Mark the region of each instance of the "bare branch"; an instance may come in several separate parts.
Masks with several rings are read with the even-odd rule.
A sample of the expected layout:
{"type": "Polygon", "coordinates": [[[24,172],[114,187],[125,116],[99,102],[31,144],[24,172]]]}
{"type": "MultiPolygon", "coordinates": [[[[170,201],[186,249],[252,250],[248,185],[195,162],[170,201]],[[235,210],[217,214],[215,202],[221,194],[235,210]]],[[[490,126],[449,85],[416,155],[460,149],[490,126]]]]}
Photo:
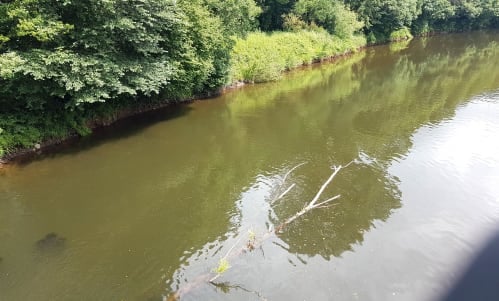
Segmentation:
{"type": "Polygon", "coordinates": [[[217,274],[209,280],[207,281],[210,283],[214,284],[214,282],[217,278],[221,276],[223,274],[217,274]]]}
{"type": "Polygon", "coordinates": [[[340,166],[333,166],[333,169],[334,171],[328,179],[321,187],[319,191],[318,191],[316,195],[312,200],[307,207],[313,207],[325,189],[332,181],[337,174],[342,168],[341,164],[340,166]]]}
{"type": "Polygon", "coordinates": [[[227,282],[219,283],[212,283],[214,282],[210,283],[217,288],[221,289],[224,292],[226,292],[232,289],[239,290],[241,290],[248,293],[255,294],[261,301],[265,301],[267,300],[260,292],[248,289],[240,285],[233,285],[227,282]]]}
{"type": "Polygon", "coordinates": [[[282,180],[282,184],[284,184],[285,183],[287,178],[294,170],[303,165],[307,163],[308,162],[303,162],[299,164],[290,169],[284,176],[282,180]]]}
{"type": "MultiPolygon", "coordinates": [[[[278,190],[284,185],[289,175],[295,170],[299,167],[307,163],[308,162],[303,162],[299,164],[290,169],[284,176],[281,180],[281,183],[278,190]]],[[[277,197],[273,199],[270,203],[271,205],[273,204],[282,198],[292,189],[293,189],[296,184],[294,183],[289,187],[282,193],[277,197]]]]}
{"type": "MultiPolygon", "coordinates": [[[[311,201],[300,211],[286,220],[276,228],[275,232],[281,232],[285,226],[291,223],[298,218],[310,211],[317,208],[325,208],[325,205],[339,198],[342,195],[337,195],[322,202],[318,203],[317,202],[324,191],[343,167],[341,166],[333,166],[333,172],[327,180],[323,184],[317,193],[311,201]]],[[[350,165],[354,161],[350,161],[345,167],[350,165]]]]}
{"type": "MultiPolygon", "coordinates": [[[[333,201],[341,197],[339,195],[329,198],[321,202],[319,202],[320,197],[333,180],[340,170],[349,166],[357,161],[353,160],[344,166],[333,166],[332,168],[333,172],[329,177],[322,185],[312,200],[307,204],[298,212],[294,215],[290,217],[278,226],[269,225],[268,231],[262,236],[260,240],[256,242],[252,242],[252,248],[261,247],[264,241],[282,231],[284,227],[285,227],[300,217],[312,210],[318,208],[326,208],[335,204],[329,204],[333,201]]],[[[233,286],[221,283],[213,282],[223,274],[219,273],[210,278],[210,276],[214,274],[211,273],[201,276],[172,294],[168,300],[178,300],[180,297],[201,284],[208,282],[220,288],[225,287],[226,288],[241,289],[247,292],[254,293],[263,300],[266,300],[257,292],[245,289],[240,286],[233,286]]],[[[244,253],[245,249],[244,247],[240,248],[238,252],[231,254],[242,238],[241,235],[222,258],[223,259],[227,259],[231,255],[231,257],[236,257],[244,253]]],[[[299,167],[307,163],[303,162],[293,167],[286,173],[282,179],[278,189],[282,187],[291,173],[292,172],[299,167]]],[[[278,200],[282,198],[292,190],[296,185],[293,183],[275,199],[270,203],[271,205],[278,200]]]]}
{"type": "MultiPolygon", "coordinates": [[[[242,236],[240,236],[237,240],[231,247],[226,254],[226,255],[221,258],[221,260],[227,260],[228,256],[229,256],[232,251],[235,247],[237,245],[238,245],[241,240],[242,236]]],[[[212,283],[214,281],[224,273],[222,272],[217,272],[215,276],[211,278],[208,282],[212,283]]],[[[227,265],[229,263],[226,261],[227,265]]],[[[227,267],[230,268],[230,266],[227,267]]]]}
{"type": "Polygon", "coordinates": [[[280,195],[271,202],[271,206],[272,205],[276,202],[282,198],[291,190],[297,185],[294,183],[280,195]]]}
{"type": "Polygon", "coordinates": [[[242,238],[242,236],[240,236],[236,242],[236,243],[231,246],[233,247],[231,247],[223,258],[227,259],[227,257],[228,257],[230,253],[241,240],[242,238]]]}
{"type": "Polygon", "coordinates": [[[328,203],[341,197],[341,195],[336,195],[336,196],[326,200],[327,201],[324,201],[320,203],[314,205],[314,206],[312,207],[317,208],[328,203]]]}

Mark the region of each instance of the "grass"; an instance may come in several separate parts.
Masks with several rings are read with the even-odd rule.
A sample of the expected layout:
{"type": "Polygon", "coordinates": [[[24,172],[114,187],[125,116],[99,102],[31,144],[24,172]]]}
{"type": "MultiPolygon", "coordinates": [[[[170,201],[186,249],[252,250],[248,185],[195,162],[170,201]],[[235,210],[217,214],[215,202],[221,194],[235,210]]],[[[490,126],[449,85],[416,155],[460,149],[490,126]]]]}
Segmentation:
{"type": "Polygon", "coordinates": [[[260,32],[251,33],[244,39],[237,39],[231,57],[230,83],[241,82],[249,82],[254,83],[278,80],[283,72],[304,65],[311,64],[312,62],[321,60],[355,51],[366,44],[366,39],[362,36],[354,36],[344,39],[331,35],[324,30],[317,30],[315,31],[285,32],[264,33],[260,32]]]}

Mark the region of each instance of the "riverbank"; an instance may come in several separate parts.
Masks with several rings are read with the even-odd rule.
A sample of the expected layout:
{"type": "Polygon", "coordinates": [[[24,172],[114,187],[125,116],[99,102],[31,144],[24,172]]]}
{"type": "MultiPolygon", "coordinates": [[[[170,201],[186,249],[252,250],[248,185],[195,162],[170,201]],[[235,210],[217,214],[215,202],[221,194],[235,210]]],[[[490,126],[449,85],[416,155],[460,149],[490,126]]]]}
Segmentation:
{"type": "Polygon", "coordinates": [[[97,129],[108,126],[120,120],[148,112],[162,109],[175,104],[210,98],[245,85],[278,80],[285,72],[315,63],[330,62],[349,55],[362,49],[366,46],[366,39],[362,36],[341,39],[324,31],[304,31],[300,32],[251,33],[244,39],[237,39],[231,55],[231,68],[229,72],[229,84],[215,91],[173,101],[169,100],[154,99],[122,103],[116,102],[111,102],[92,104],[87,104],[79,111],[68,112],[64,110],[46,111],[47,116],[31,118],[23,111],[16,116],[5,116],[0,125],[0,165],[19,160],[28,159],[64,143],[90,134],[97,129]]]}
{"type": "MultiPolygon", "coordinates": [[[[89,135],[99,129],[107,127],[119,121],[139,115],[194,101],[212,98],[226,92],[244,87],[245,85],[278,80],[285,73],[312,64],[335,61],[367,48],[382,44],[397,43],[401,41],[407,41],[414,38],[405,36],[382,43],[368,44],[363,36],[357,36],[349,40],[342,40],[326,33],[314,32],[300,33],[279,32],[271,34],[257,33],[252,33],[245,39],[237,40],[233,53],[232,67],[230,71],[230,83],[217,91],[173,101],[154,99],[124,103],[104,103],[92,104],[92,110],[82,110],[83,116],[79,116],[79,124],[75,124],[73,120],[67,122],[70,118],[62,116],[63,123],[49,122],[44,124],[46,128],[34,135],[24,132],[25,136],[22,141],[23,146],[9,148],[0,155],[0,167],[11,162],[25,161],[33,158],[40,154],[58,150],[58,146],[70,144],[77,141],[81,137],[89,135]],[[40,139],[44,132],[53,135],[48,137],[40,139]],[[262,64],[265,53],[269,55],[265,64],[262,64]],[[60,127],[54,130],[51,126],[60,127]]],[[[432,32],[415,37],[425,37],[431,35],[448,34],[445,32],[432,32]]],[[[61,120],[61,116],[48,116],[46,120],[61,120]]],[[[0,131],[0,154],[5,144],[2,140],[2,134],[0,131]]]]}
{"type": "MultiPolygon", "coordinates": [[[[150,102],[140,102],[133,104],[128,104],[120,105],[114,104],[107,108],[105,103],[102,104],[92,112],[92,116],[86,116],[84,123],[77,126],[82,130],[70,129],[66,129],[66,133],[56,137],[52,137],[44,140],[38,141],[27,147],[18,147],[11,150],[0,156],[0,168],[9,163],[28,160],[47,151],[56,151],[58,146],[67,145],[77,141],[81,138],[93,134],[100,129],[106,128],[126,119],[162,110],[182,104],[190,103],[194,101],[212,98],[221,94],[225,90],[221,90],[214,92],[187,98],[179,101],[174,101],[168,100],[161,102],[154,101],[150,102]]],[[[237,88],[238,87],[227,87],[226,90],[237,88]]]]}

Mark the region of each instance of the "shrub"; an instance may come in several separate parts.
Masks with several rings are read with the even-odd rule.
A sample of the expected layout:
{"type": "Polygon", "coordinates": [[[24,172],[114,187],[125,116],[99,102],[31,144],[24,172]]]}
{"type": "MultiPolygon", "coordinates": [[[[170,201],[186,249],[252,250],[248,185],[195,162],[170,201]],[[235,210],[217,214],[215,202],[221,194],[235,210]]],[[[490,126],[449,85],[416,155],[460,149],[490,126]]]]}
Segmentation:
{"type": "Polygon", "coordinates": [[[389,40],[389,41],[394,42],[394,41],[409,40],[413,38],[413,37],[410,31],[407,27],[403,27],[403,28],[397,30],[390,33],[389,40]]]}

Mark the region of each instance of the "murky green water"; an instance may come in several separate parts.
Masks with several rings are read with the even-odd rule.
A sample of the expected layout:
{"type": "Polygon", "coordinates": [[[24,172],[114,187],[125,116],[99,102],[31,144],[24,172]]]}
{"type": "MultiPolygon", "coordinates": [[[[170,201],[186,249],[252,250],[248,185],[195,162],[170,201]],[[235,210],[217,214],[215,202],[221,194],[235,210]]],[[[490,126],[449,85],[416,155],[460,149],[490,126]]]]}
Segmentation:
{"type": "Polygon", "coordinates": [[[183,300],[431,300],[447,289],[470,257],[493,231],[499,228],[499,60],[499,32],[489,32],[416,39],[408,45],[378,46],[333,65],[323,65],[288,75],[283,81],[230,92],[218,99],[194,103],[136,119],[36,161],[2,169],[0,177],[0,300],[159,300],[177,290],[183,300]],[[344,164],[356,159],[355,163],[340,171],[321,199],[341,194],[334,207],[313,210],[287,227],[281,235],[262,239],[268,228],[277,225],[304,207],[331,173],[330,165],[344,164]],[[230,269],[217,279],[218,287],[202,281],[217,266],[220,258],[230,251],[230,269]],[[279,180],[292,166],[307,162],[292,173],[286,182],[297,186],[271,207],[270,203],[285,187],[279,188],[279,180]],[[254,231],[261,248],[237,255],[248,239],[248,230],[254,231]]]}

